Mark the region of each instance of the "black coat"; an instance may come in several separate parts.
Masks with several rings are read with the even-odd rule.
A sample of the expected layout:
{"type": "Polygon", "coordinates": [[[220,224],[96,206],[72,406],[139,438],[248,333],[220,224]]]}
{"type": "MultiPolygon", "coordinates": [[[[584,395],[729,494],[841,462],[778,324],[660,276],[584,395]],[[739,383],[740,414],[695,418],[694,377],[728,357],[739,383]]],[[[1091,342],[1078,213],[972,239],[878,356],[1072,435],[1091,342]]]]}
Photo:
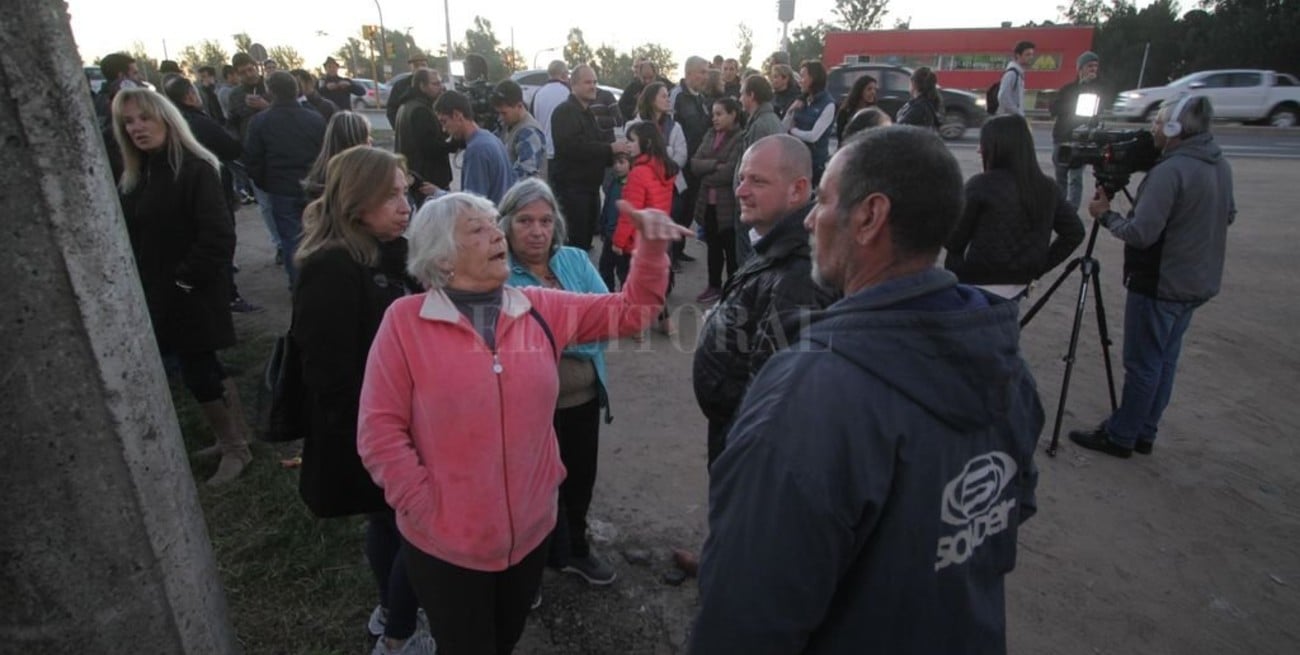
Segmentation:
{"type": "Polygon", "coordinates": [[[836,300],[836,295],[812,281],[810,251],[807,233],[802,224],[811,204],[786,217],[755,245],[755,254],[725,284],[719,302],[709,315],[701,332],[693,364],[693,383],[697,403],[710,422],[729,423],[740,405],[750,381],[772,354],[794,341],[800,326],[800,317],[805,311],[824,308],[836,300]]]}
{"type": "Polygon", "coordinates": [[[362,464],[356,448],[356,431],[360,393],[368,351],[387,307],[395,300],[416,290],[417,286],[405,273],[406,240],[400,239],[381,246],[381,264],[372,268],[356,262],[345,249],[337,247],[315,251],[302,262],[293,296],[293,337],[301,355],[308,429],[304,439],[299,489],[301,498],[317,516],[332,517],[384,511],[386,506],[381,489],[374,484],[362,464]]]}
{"type": "Polygon", "coordinates": [[[423,93],[414,90],[396,114],[394,150],[406,158],[409,170],[444,190],[449,189],[453,176],[449,157],[451,147],[432,108],[432,100],[423,93]]]}
{"type": "Polygon", "coordinates": [[[705,103],[704,95],[691,93],[683,80],[680,85],[678,94],[673,103],[673,110],[674,118],[681,126],[687,143],[688,157],[693,157],[696,150],[700,145],[705,135],[711,127],[711,110],[705,103]]]}
{"type": "Polygon", "coordinates": [[[602,185],[606,168],[612,165],[612,152],[609,145],[613,140],[613,134],[600,128],[592,111],[571,94],[568,99],[557,107],[551,117],[551,132],[555,147],[555,156],[550,166],[551,179],[555,184],[597,191],[602,185]]]}
{"type": "Polygon", "coordinates": [[[123,212],[153,328],[160,350],[166,353],[203,353],[234,345],[235,335],[229,307],[231,295],[228,271],[236,243],[234,224],[222,191],[219,173],[206,161],[188,153],[182,161],[180,175],[176,176],[164,153],[146,158],[138,187],[121,197],[123,212]],[[178,282],[191,288],[188,293],[178,282]]]}
{"type": "Polygon", "coordinates": [[[224,195],[233,215],[238,206],[234,192],[233,179],[229,166],[231,162],[238,161],[243,153],[242,143],[216,121],[202,110],[182,104],[179,109],[189,126],[193,135],[200,144],[214,154],[221,162],[221,178],[224,195]]]}
{"type": "Polygon", "coordinates": [[[250,179],[262,190],[276,195],[296,196],[302,193],[302,182],[321,150],[325,131],[325,121],[316,110],[304,107],[295,102],[277,103],[252,118],[246,138],[244,160],[250,179]]]}
{"type": "Polygon", "coordinates": [[[327,75],[319,79],[318,88],[320,95],[331,102],[338,110],[351,110],[353,103],[352,98],[366,96],[367,88],[360,83],[347,78],[327,75]],[[331,90],[326,88],[327,83],[346,83],[346,88],[331,90]]]}
{"type": "Polygon", "coordinates": [[[945,245],[947,252],[945,266],[964,284],[1028,284],[1062,263],[1083,241],[1086,231],[1076,211],[1053,181],[1044,177],[1040,181],[1041,208],[1036,216],[1028,215],[1022,204],[1018,185],[1012,173],[1004,169],[974,175],[967,183],[963,214],[955,225],[945,245]]]}

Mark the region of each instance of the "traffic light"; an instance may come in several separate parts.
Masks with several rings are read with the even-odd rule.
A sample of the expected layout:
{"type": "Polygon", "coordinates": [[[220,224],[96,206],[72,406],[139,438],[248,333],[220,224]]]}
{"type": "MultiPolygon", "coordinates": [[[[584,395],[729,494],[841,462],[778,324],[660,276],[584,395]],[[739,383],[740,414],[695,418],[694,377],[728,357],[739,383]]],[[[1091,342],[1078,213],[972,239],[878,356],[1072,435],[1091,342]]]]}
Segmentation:
{"type": "Polygon", "coordinates": [[[372,39],[376,37],[379,30],[378,26],[372,25],[363,25],[361,30],[363,38],[368,39],[372,39]]]}
{"type": "Polygon", "coordinates": [[[391,59],[396,57],[395,46],[391,41],[386,44],[386,57],[391,59]]]}

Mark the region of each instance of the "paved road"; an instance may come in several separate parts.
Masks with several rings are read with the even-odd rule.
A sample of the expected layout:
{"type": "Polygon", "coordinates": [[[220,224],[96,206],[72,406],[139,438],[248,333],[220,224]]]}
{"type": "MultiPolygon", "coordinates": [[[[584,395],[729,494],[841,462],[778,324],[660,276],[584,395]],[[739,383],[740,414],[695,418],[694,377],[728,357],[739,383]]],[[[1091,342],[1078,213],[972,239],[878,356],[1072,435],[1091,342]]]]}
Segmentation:
{"type": "MultiPolygon", "coordinates": [[[[1226,125],[1215,127],[1216,140],[1230,159],[1246,158],[1300,160],[1300,130],[1281,130],[1273,128],[1226,125]]],[[[1037,151],[1051,154],[1051,130],[1049,124],[1036,122],[1032,127],[1037,151]]],[[[978,130],[968,130],[963,139],[948,143],[955,150],[974,150],[978,145],[978,130]]],[[[1143,129],[1144,125],[1136,123],[1114,123],[1109,126],[1113,129],[1143,129]]]]}

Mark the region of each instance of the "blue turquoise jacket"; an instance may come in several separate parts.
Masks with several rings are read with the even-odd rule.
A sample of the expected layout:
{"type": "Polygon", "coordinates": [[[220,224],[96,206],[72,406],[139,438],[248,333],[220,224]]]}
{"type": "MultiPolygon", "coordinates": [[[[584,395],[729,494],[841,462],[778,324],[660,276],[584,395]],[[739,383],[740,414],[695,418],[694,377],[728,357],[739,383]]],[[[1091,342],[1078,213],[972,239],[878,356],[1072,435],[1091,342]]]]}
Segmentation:
{"type": "MultiPolygon", "coordinates": [[[[551,258],[549,263],[551,270],[559,280],[564,290],[582,293],[609,293],[608,289],[586,253],[578,248],[563,246],[551,258]]],[[[607,387],[607,377],[604,353],[606,346],[605,341],[571,345],[563,351],[563,355],[592,361],[597,374],[599,404],[605,409],[605,423],[612,423],[607,387]]],[[[530,272],[526,265],[516,260],[511,252],[509,256],[511,274],[506,284],[517,287],[543,286],[542,281],[530,272]]]]}

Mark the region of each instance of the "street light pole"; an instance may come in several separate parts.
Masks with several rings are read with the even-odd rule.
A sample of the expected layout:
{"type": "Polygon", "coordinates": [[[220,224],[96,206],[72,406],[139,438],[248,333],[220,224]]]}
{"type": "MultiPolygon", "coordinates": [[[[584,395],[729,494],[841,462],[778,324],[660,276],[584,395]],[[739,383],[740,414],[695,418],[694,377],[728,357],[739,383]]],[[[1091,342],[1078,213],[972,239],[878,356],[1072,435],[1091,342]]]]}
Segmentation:
{"type": "MultiPolygon", "coordinates": [[[[375,4],[378,12],[379,18],[381,54],[381,65],[377,75],[377,82],[383,82],[387,67],[388,52],[386,46],[386,32],[379,0],[375,0],[375,4]]],[[[376,92],[378,102],[378,92],[376,92]]]]}
{"type": "Polygon", "coordinates": [[[533,61],[534,67],[533,65],[534,70],[539,68],[538,62],[538,58],[542,53],[549,52],[553,52],[561,49],[561,47],[551,47],[542,49],[536,52],[533,61]]]}
{"type": "Polygon", "coordinates": [[[451,64],[453,57],[453,46],[451,32],[449,7],[448,0],[444,0],[445,30],[448,75],[447,88],[454,88],[455,79],[452,70],[451,64]]]}

